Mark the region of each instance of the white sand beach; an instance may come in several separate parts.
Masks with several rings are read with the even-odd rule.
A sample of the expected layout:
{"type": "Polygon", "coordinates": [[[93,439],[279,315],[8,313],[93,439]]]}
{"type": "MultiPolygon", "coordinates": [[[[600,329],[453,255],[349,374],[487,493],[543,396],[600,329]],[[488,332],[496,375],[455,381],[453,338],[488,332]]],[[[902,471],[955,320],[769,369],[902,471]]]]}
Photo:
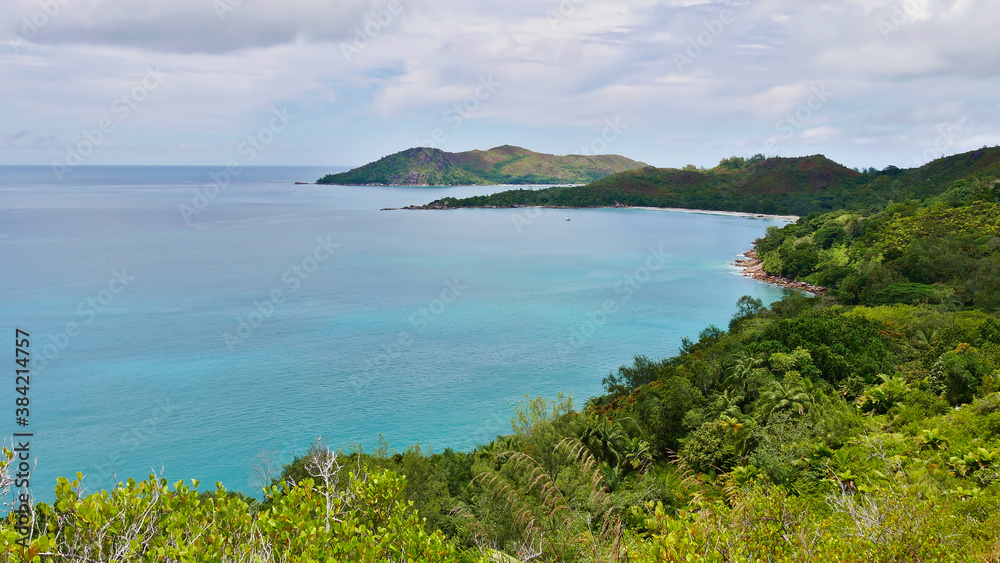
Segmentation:
{"type": "Polygon", "coordinates": [[[799,220],[800,216],[788,215],[780,215],[762,214],[743,212],[692,209],[682,208],[650,207],[637,207],[626,206],[622,207],[606,207],[610,209],[635,209],[665,211],[691,213],[721,215],[740,217],[757,218],[780,220],[788,222],[795,222],[799,220]]]}

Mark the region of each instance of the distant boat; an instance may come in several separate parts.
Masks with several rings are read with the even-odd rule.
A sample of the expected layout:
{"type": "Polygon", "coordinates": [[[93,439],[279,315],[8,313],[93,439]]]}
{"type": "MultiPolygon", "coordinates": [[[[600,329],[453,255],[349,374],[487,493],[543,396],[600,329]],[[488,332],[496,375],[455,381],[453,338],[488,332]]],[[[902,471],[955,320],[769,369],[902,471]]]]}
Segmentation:
{"type": "Polygon", "coordinates": [[[572,220],[571,219],[568,215],[565,220],[568,221],[572,220]]]}

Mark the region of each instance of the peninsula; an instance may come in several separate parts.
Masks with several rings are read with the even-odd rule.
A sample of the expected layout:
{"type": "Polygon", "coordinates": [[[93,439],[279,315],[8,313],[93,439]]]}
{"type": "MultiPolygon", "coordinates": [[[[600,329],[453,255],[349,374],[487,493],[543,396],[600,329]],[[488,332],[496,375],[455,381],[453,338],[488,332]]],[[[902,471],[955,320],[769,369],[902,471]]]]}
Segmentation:
{"type": "Polygon", "coordinates": [[[691,165],[682,169],[647,167],[624,171],[584,185],[555,187],[537,190],[517,189],[463,199],[448,197],[410,209],[430,209],[540,207],[572,208],[631,207],[679,208],[739,212],[769,215],[805,216],[839,209],[864,210],[896,201],[934,197],[948,190],[955,181],[966,177],[997,173],[1000,169],[1000,147],[985,148],[939,159],[917,168],[905,169],[887,165],[883,170],[849,168],[821,155],[788,158],[756,156],[748,158],[736,156],[724,159],[714,168],[702,170],[691,165]]]}

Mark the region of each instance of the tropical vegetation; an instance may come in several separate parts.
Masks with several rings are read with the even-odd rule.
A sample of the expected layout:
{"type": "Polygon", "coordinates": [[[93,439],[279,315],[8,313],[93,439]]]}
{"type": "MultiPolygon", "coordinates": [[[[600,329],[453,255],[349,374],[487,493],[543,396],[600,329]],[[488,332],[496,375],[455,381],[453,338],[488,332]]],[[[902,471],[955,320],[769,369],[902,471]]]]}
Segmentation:
{"type": "Polygon", "coordinates": [[[563,186],[536,190],[520,189],[467,198],[444,198],[449,208],[535,206],[568,207],[604,207],[627,206],[668,207],[801,216],[843,210],[866,212],[882,208],[891,201],[899,202],[937,196],[949,189],[955,181],[968,177],[1000,176],[1000,146],[939,159],[919,168],[905,169],[889,166],[882,170],[848,168],[820,155],[793,158],[733,157],[723,159],[715,168],[704,170],[690,165],[682,169],[645,167],[619,173],[583,186],[563,186]]]}
{"type": "Polygon", "coordinates": [[[647,165],[618,155],[573,155],[559,156],[534,152],[520,147],[505,145],[484,151],[480,150],[453,153],[427,147],[413,148],[390,155],[376,161],[343,173],[327,175],[318,180],[318,184],[359,185],[410,185],[433,186],[467,185],[585,183],[600,179],[618,172],[640,168],[647,165]]]}

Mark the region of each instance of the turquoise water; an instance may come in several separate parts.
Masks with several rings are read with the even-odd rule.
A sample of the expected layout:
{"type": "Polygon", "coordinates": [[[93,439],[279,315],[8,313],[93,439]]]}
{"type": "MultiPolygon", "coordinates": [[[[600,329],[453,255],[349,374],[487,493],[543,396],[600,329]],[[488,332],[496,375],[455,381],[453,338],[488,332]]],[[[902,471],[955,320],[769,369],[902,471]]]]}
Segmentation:
{"type": "MultiPolygon", "coordinates": [[[[360,443],[371,449],[381,432],[392,447],[469,448],[508,431],[512,405],[525,395],[571,394],[579,404],[602,390],[600,379],[638,353],[662,358],[676,353],[682,336],[693,337],[710,322],[725,327],[739,297],[747,293],[770,302],[780,297],[780,290],[739,276],[730,263],[776,220],[637,210],[571,210],[522,210],[378,211],[444,197],[489,193],[502,187],[397,188],[291,185],[294,180],[313,181],[331,168],[246,168],[215,194],[208,167],[81,167],[60,185],[47,167],[0,167],[0,327],[12,336],[0,345],[3,357],[13,358],[14,328],[29,330],[32,340],[31,418],[32,454],[37,457],[33,494],[50,500],[56,476],[86,472],[90,489],[159,471],[170,480],[194,478],[254,494],[251,465],[259,451],[272,451],[283,464],[320,436],[337,448],[360,443]]],[[[13,377],[0,391],[0,419],[6,436],[15,431],[13,377]]]]}

